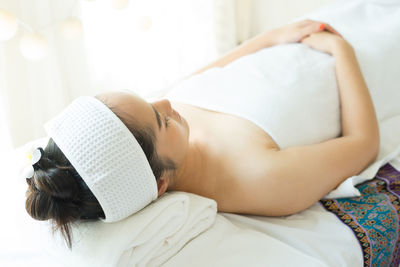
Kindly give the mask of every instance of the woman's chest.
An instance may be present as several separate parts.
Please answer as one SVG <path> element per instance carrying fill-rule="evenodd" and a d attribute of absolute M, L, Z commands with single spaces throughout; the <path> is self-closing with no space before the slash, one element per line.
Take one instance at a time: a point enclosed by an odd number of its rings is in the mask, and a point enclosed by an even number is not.
<path fill-rule="evenodd" d="M 236 179 L 245 179 L 245 177 L 254 176 L 263 173 L 268 164 L 262 160 L 269 151 L 274 150 L 279 150 L 278 146 L 268 134 L 260 128 L 248 120 L 235 116 L 227 114 L 211 111 L 180 103 L 172 103 L 173 107 L 186 119 L 189 125 L 190 129 L 189 141 L 200 141 L 206 144 L 209 152 L 206 167 L 202 170 L 205 181 L 214 179 L 218 177 L 219 182 L 223 182 L 227 186 Z"/>
<path fill-rule="evenodd" d="M 211 143 L 216 150 L 227 151 L 231 147 L 234 151 L 241 150 L 247 150 L 254 151 L 261 148 L 264 149 L 280 149 L 268 133 L 267 133 L 255 124 L 248 120 L 237 116 L 204 109 L 186 104 L 173 102 L 172 105 L 188 122 L 190 129 L 190 138 L 193 140 L 198 138 Z"/>

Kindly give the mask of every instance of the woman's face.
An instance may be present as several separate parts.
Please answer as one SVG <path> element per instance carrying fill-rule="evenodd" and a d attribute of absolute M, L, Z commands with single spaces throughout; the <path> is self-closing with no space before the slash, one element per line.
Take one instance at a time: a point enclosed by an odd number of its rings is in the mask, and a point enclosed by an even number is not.
<path fill-rule="evenodd" d="M 156 147 L 158 155 L 162 157 L 167 157 L 174 161 L 178 168 L 182 163 L 185 157 L 188 148 L 189 140 L 189 126 L 186 120 L 177 113 L 172 107 L 170 102 L 166 99 L 161 100 L 149 103 L 134 93 L 122 92 L 110 92 L 99 95 L 98 97 L 106 101 L 107 105 L 116 106 L 123 111 L 129 116 L 131 116 L 140 123 L 140 127 L 147 125 L 153 129 L 156 139 Z"/>

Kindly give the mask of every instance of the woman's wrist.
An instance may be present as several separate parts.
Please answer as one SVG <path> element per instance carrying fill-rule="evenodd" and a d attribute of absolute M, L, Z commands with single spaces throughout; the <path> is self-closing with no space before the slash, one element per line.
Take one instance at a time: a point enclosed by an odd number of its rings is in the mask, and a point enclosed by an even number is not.
<path fill-rule="evenodd" d="M 280 33 L 278 32 L 282 30 L 279 28 L 275 29 L 270 30 L 264 34 L 264 43 L 266 47 L 269 47 L 286 43 L 289 43 L 284 40 L 280 40 L 282 39 Z"/>
<path fill-rule="evenodd" d="M 216 61 L 212 63 L 193 73 L 192 75 L 200 73 L 210 68 L 215 67 L 222 67 L 234 61 L 239 58 L 256 52 L 261 49 L 269 47 L 277 44 L 275 39 L 276 35 L 274 31 L 269 31 L 258 35 L 244 42 L 227 53 Z"/>
<path fill-rule="evenodd" d="M 352 46 L 345 40 L 340 38 L 341 39 L 337 39 L 333 44 L 332 49 L 332 55 L 334 56 L 345 51 L 348 52 L 354 53 L 354 50 Z"/>
<path fill-rule="evenodd" d="M 261 49 L 273 46 L 278 44 L 277 39 L 277 35 L 275 30 L 269 30 L 271 31 L 264 32 L 242 43 L 241 46 L 244 45 L 251 47 L 249 51 L 253 53 Z"/>

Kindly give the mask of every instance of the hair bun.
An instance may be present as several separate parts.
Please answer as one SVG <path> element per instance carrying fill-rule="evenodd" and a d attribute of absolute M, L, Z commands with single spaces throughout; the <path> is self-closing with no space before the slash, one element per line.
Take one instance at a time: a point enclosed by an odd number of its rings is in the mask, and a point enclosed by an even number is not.
<path fill-rule="evenodd" d="M 41 220 L 54 219 L 64 217 L 79 219 L 79 199 L 80 187 L 76 180 L 68 171 L 68 167 L 60 166 L 53 160 L 47 157 L 44 153 L 40 160 L 34 166 L 35 172 L 32 178 L 27 179 L 28 186 L 26 205 L 27 209 L 30 207 L 31 212 L 27 211 L 36 219 Z"/>
<path fill-rule="evenodd" d="M 97 200 L 71 164 L 51 138 L 44 151 L 43 148 L 38 148 L 41 154 L 38 162 L 34 164 L 34 172 L 32 177 L 25 179 L 28 185 L 28 189 L 26 193 L 25 209 L 31 217 L 37 220 L 51 220 L 53 227 L 53 232 L 58 229 L 66 240 L 69 248 L 72 248 L 70 224 L 79 219 L 93 219 L 104 218 L 104 213 Z"/>

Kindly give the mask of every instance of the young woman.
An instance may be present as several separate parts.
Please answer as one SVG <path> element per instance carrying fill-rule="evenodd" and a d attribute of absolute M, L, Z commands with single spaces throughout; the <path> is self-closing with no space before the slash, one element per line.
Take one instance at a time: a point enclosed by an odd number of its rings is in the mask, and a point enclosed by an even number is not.
<path fill-rule="evenodd" d="M 168 191 L 185 191 L 214 199 L 218 205 L 218 211 L 267 216 L 285 216 L 305 210 L 339 185 L 344 179 L 357 174 L 377 158 L 379 147 L 379 134 L 376 116 L 369 92 L 360 70 L 353 48 L 330 26 L 321 22 L 305 20 L 263 33 L 243 44 L 222 58 L 196 72 L 196 74 L 215 66 L 224 66 L 243 56 L 277 44 L 301 42 L 314 49 L 330 54 L 334 57 L 341 107 L 341 136 L 324 142 L 305 146 L 298 146 L 281 149 L 267 133 L 251 122 L 237 116 L 212 111 L 181 103 L 174 103 L 164 99 L 150 103 L 132 93 L 122 92 L 112 92 L 100 94 L 95 97 L 106 105 L 127 127 L 141 146 L 155 176 L 159 196 Z M 77 172 L 52 139 L 43 152 L 33 178 L 28 180 L 29 188 L 27 194 L 26 209 L 33 218 L 40 220 L 53 220 L 70 243 L 69 224 L 79 219 L 97 219 L 105 216 L 100 204 Z M 70 170 L 65 174 L 64 169 Z"/>

